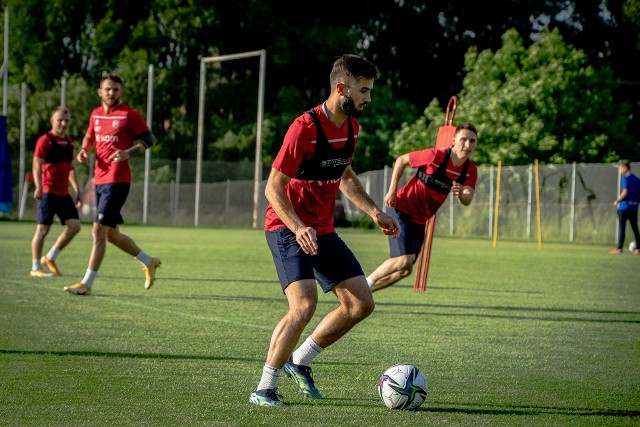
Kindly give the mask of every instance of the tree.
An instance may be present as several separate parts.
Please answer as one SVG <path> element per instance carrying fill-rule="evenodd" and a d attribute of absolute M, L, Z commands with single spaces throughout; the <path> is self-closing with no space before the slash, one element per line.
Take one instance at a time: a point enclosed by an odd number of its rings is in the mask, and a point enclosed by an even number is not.
<path fill-rule="evenodd" d="M 481 52 L 471 48 L 464 59 L 468 71 L 463 81 L 463 89 L 459 95 L 459 108 L 455 122 L 469 121 L 475 124 L 481 134 L 475 160 L 480 163 L 526 164 L 536 159 L 544 163 L 589 162 L 614 161 L 620 156 L 638 155 L 637 145 L 628 138 L 626 112 L 630 106 L 613 102 L 612 93 L 615 88 L 609 67 L 596 68 L 588 65 L 585 53 L 565 43 L 557 30 L 540 34 L 539 40 L 528 48 L 524 47 L 522 39 L 517 31 L 512 29 L 503 34 L 503 46 L 494 52 L 488 49 Z M 392 150 L 396 155 L 416 148 L 416 139 L 425 146 L 434 145 L 437 128 L 444 123 L 442 110 L 438 106 L 437 100 L 433 100 L 422 117 L 412 125 L 403 128 Z"/>

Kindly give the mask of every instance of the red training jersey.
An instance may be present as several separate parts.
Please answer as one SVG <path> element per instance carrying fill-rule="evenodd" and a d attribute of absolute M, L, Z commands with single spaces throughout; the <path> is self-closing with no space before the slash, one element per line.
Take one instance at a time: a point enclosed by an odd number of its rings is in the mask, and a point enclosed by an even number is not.
<path fill-rule="evenodd" d="M 50 193 L 58 195 L 65 196 L 69 194 L 68 188 L 69 184 L 69 173 L 72 168 L 72 161 L 67 161 L 51 162 L 47 161 L 48 154 L 53 148 L 49 135 L 62 147 L 70 150 L 72 160 L 74 141 L 69 137 L 59 137 L 50 131 L 46 134 L 40 136 L 36 143 L 34 154 L 35 157 L 45 160 L 42 167 L 42 171 L 41 180 L 43 193 Z"/>
<path fill-rule="evenodd" d="M 446 200 L 449 194 L 442 194 L 429 188 L 414 175 L 404 186 L 397 191 L 396 210 L 406 213 L 415 224 L 423 224 L 434 215 Z M 446 149 L 429 148 L 424 150 L 411 152 L 408 157 L 411 168 L 417 168 L 430 175 L 436 172 L 446 155 Z M 477 167 L 470 159 L 466 179 L 463 185 L 475 189 L 477 178 Z M 465 163 L 454 168 L 451 157 L 446 167 L 447 177 L 458 182 Z"/>
<path fill-rule="evenodd" d="M 285 189 L 296 213 L 304 224 L 315 229 L 318 235 L 328 234 L 335 231 L 334 224 L 334 216 L 336 195 L 339 189 L 341 179 L 322 181 L 311 181 L 295 179 L 296 171 L 302 162 L 311 158 L 315 152 L 316 136 L 316 128 L 312 117 L 305 112 L 291 124 L 284 138 L 283 144 L 271 167 L 292 178 Z M 347 143 L 348 135 L 348 125 L 347 120 L 339 129 L 328 117 L 324 108 L 324 103 L 314 108 L 330 146 L 337 149 L 342 148 Z M 266 211 L 264 230 L 271 231 L 286 227 L 270 204 Z M 359 129 L 359 122 L 353 118 L 347 118 L 352 122 L 355 143 L 357 144 Z M 352 153 L 349 166 L 353 158 Z"/>
<path fill-rule="evenodd" d="M 95 108 L 91 114 L 87 131 L 91 137 L 90 146 L 96 145 L 96 157 L 94 173 L 94 181 L 96 185 L 122 182 L 131 183 L 131 174 L 128 160 L 112 163 L 110 157 L 116 149 L 125 150 L 133 146 L 136 139 L 149 129 L 141 114 L 124 103 L 121 102 L 107 114 L 102 106 Z"/>

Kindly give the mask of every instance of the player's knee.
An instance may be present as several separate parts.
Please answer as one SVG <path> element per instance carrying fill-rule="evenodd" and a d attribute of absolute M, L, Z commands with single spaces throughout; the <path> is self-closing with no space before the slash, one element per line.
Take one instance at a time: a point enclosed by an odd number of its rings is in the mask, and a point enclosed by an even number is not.
<path fill-rule="evenodd" d="M 74 235 L 80 232 L 81 228 L 81 224 L 78 222 L 68 222 L 67 225 L 68 232 L 72 235 Z"/>
<path fill-rule="evenodd" d="M 309 322 L 312 318 L 315 312 L 317 305 L 315 301 L 310 300 L 306 300 L 295 304 L 297 305 L 289 310 L 290 314 L 296 322 L 301 322 L 305 324 Z"/>
<path fill-rule="evenodd" d="M 407 259 L 402 258 L 399 262 L 397 268 L 397 270 L 401 277 L 404 278 L 408 276 L 412 273 L 413 264 Z"/>
<path fill-rule="evenodd" d="M 360 306 L 359 315 L 360 319 L 363 319 L 367 317 L 372 314 L 375 308 L 375 303 L 373 299 L 370 299 L 366 301 Z"/>

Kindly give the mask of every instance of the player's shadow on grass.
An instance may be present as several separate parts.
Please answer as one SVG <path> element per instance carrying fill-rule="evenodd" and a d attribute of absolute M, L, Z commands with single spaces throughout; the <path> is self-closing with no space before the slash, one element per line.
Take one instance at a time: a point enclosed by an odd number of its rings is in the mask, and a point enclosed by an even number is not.
<path fill-rule="evenodd" d="M 156 278 L 156 283 L 183 282 L 221 283 L 243 283 L 266 284 L 276 284 L 278 283 L 276 279 L 269 280 L 247 279 L 219 278 L 198 278 L 176 277 L 161 276 Z M 110 275 L 108 279 L 113 280 L 129 281 L 137 283 L 142 282 L 144 278 L 139 275 L 123 276 Z"/>
<path fill-rule="evenodd" d="M 477 415 L 508 415 L 515 416 L 554 415 L 579 416 L 590 417 L 594 416 L 621 417 L 635 417 L 640 415 L 640 411 L 634 410 L 595 408 L 569 408 L 538 406 L 486 405 L 480 404 L 470 405 L 456 404 L 452 406 L 445 402 L 438 402 L 436 407 L 428 399 L 422 406 L 409 412 L 426 413 L 443 413 Z M 286 403 L 292 406 L 306 405 L 311 406 L 328 406 L 351 407 L 357 406 L 362 407 L 380 406 L 382 410 L 388 410 L 378 399 L 372 398 L 364 401 L 360 398 L 332 397 L 323 396 L 323 400 L 311 401 L 307 399 L 292 399 Z"/>
<path fill-rule="evenodd" d="M 635 417 L 640 415 L 640 411 L 634 410 L 595 408 L 571 408 L 536 406 L 515 406 L 507 405 L 503 406 L 493 405 L 473 405 L 458 407 L 458 404 L 454 407 L 429 407 L 426 401 L 423 406 L 417 409 L 419 411 L 449 413 L 476 414 L 505 415 L 519 415 L 526 416 L 547 414 L 552 415 L 583 416 L 587 417 L 596 416 L 623 417 Z M 447 405 L 444 402 L 438 404 Z"/>
<path fill-rule="evenodd" d="M 382 313 L 389 312 L 416 315 L 446 316 L 459 317 L 490 318 L 522 320 L 570 321 L 577 322 L 612 323 L 640 323 L 640 319 L 634 319 L 633 316 L 640 316 L 640 311 L 596 310 L 565 308 L 513 306 L 488 306 L 417 303 L 407 303 L 381 302 L 377 300 L 376 305 L 376 313 Z M 601 316 L 615 316 L 619 318 L 584 317 L 571 317 L 572 314 L 578 315 Z M 459 310 L 478 310 L 487 311 L 490 313 L 472 312 L 463 312 Z M 517 312 L 519 315 L 501 314 L 493 314 L 497 312 Z M 400 312 L 393 310 L 396 306 L 405 309 Z M 541 313 L 541 315 L 533 315 L 528 313 Z M 546 317 L 542 314 L 553 314 Z M 445 308 L 446 312 L 438 311 Z M 563 314 L 561 317 L 555 314 Z"/>
<path fill-rule="evenodd" d="M 73 351 L 58 351 L 36 350 L 12 350 L 0 349 L 0 354 L 33 355 L 45 356 L 76 357 L 89 357 L 112 358 L 137 359 L 153 359 L 176 360 L 196 360 L 219 361 L 238 361 L 263 363 L 265 359 L 258 359 L 237 357 L 221 356 L 191 355 L 166 354 L 154 353 L 136 353 L 114 352 L 88 351 L 83 351 L 79 350 Z"/>

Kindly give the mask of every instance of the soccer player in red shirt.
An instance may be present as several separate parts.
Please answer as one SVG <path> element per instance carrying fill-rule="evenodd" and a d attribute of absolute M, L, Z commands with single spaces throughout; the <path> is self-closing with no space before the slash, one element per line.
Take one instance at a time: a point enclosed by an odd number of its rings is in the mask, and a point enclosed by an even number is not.
<path fill-rule="evenodd" d="M 477 176 L 477 167 L 469 158 L 476 148 L 477 142 L 477 131 L 471 123 L 464 123 L 457 126 L 454 135 L 453 148 L 437 150 L 433 148 L 411 152 L 398 157 L 394 164 L 390 185 L 384 200 L 385 207 L 395 209 L 402 230 L 399 239 L 389 240 L 390 256 L 366 279 L 373 292 L 389 286 L 411 274 L 413 265 L 424 243 L 425 224 L 439 209 L 451 192 L 465 207 L 473 201 Z M 417 172 L 401 189 L 397 190 L 399 182 L 407 166 L 417 168 Z"/>
<path fill-rule="evenodd" d="M 35 186 L 34 197 L 37 201 L 37 226 L 32 241 L 32 268 L 30 272 L 30 277 L 46 277 L 62 275 L 56 264 L 55 260 L 61 252 L 81 229 L 79 218 L 78 209 L 81 205 L 81 192 L 78 184 L 76 171 L 73 165 L 74 141 L 67 134 L 70 118 L 70 111 L 64 107 L 57 107 L 53 112 L 50 119 L 51 130 L 37 140 L 34 152 L 32 170 Z M 55 215 L 57 215 L 60 221 L 65 227 L 46 256 L 42 256 L 44 241 L 49 232 Z M 69 183 L 73 187 L 76 197 L 75 201 L 70 197 L 68 189 Z M 43 265 L 49 269 L 50 273 L 43 270 Z"/>
<path fill-rule="evenodd" d="M 262 376 L 257 388 L 250 396 L 250 403 L 262 406 L 283 406 L 276 392 L 277 380 L 282 372 L 294 379 L 305 396 L 318 399 L 323 398 L 312 380 L 310 363 L 322 350 L 335 342 L 374 310 L 374 302 L 361 267 L 354 255 L 337 234 L 333 225 L 336 193 L 340 190 L 352 201 L 372 218 L 385 234 L 396 236 L 400 227 L 394 218 L 381 211 L 364 189 L 350 166 L 358 139 L 359 125 L 357 120 L 366 104 L 371 101 L 371 92 L 377 73 L 376 66 L 364 58 L 353 55 L 344 55 L 334 62 L 330 77 L 331 93 L 326 101 L 298 117 L 290 126 L 267 181 L 265 193 L 269 203 L 265 219 L 265 232 L 282 288 L 289 305 L 289 311 L 280 321 L 273 332 Z M 339 301 L 338 307 L 324 317 L 309 337 L 293 352 L 299 338 L 315 312 L 318 298 L 316 280 L 325 293 L 332 291 Z"/>
<path fill-rule="evenodd" d="M 161 264 L 160 258 L 150 256 L 141 249 L 132 238 L 120 231 L 119 227 L 124 221 L 120 212 L 127 198 L 131 182 L 131 174 L 128 160 L 131 155 L 143 152 L 156 143 L 156 139 L 139 113 L 121 101 L 122 91 L 122 81 L 118 75 L 108 73 L 103 75 L 98 92 L 102 105 L 94 109 L 90 116 L 89 123 L 81 148 L 77 155 L 77 160 L 82 163 L 87 161 L 89 152 L 95 145 L 96 155 L 94 172 L 97 212 L 93 224 L 93 244 L 87 270 L 83 279 L 78 283 L 63 288 L 67 292 L 77 295 L 89 295 L 99 268 L 105 254 L 107 241 L 141 262 L 146 275 L 145 288 L 149 289 L 154 283 L 156 270 Z"/>

